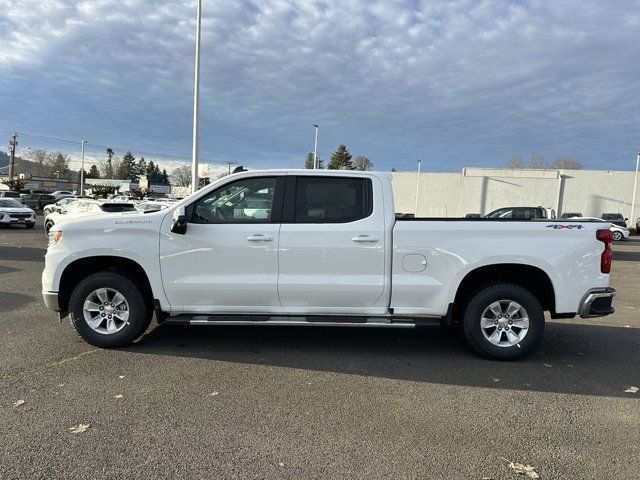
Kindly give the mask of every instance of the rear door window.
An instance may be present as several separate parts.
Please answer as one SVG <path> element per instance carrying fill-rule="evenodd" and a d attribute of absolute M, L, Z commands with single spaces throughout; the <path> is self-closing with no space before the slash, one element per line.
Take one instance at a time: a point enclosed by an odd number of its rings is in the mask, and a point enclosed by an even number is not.
<path fill-rule="evenodd" d="M 367 217 L 372 214 L 373 207 L 371 199 L 372 195 L 372 187 L 371 180 L 367 178 L 298 177 L 296 182 L 295 209 L 294 219 L 295 223 L 344 223 L 356 221 Z"/>

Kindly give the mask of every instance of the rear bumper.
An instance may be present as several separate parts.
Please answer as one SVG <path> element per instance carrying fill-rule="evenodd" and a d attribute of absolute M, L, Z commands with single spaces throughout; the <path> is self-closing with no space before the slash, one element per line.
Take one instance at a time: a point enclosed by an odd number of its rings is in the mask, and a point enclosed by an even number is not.
<path fill-rule="evenodd" d="M 590 290 L 582 299 L 578 312 L 581 318 L 585 318 L 605 316 L 616 312 L 612 305 L 612 300 L 616 293 L 615 289 L 608 287 L 605 288 L 599 288 Z"/>

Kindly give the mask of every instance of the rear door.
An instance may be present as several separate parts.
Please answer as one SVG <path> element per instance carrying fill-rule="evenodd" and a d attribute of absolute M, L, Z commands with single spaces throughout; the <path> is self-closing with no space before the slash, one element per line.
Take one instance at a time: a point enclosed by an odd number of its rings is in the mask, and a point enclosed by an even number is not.
<path fill-rule="evenodd" d="M 386 312 L 387 305 L 381 306 L 377 302 L 382 299 L 385 283 L 385 227 L 384 206 L 373 202 L 373 198 L 382 198 L 381 187 L 378 178 L 362 176 L 292 176 L 287 178 L 282 225 L 280 231 L 278 294 L 284 311 L 291 313 L 375 313 Z"/>

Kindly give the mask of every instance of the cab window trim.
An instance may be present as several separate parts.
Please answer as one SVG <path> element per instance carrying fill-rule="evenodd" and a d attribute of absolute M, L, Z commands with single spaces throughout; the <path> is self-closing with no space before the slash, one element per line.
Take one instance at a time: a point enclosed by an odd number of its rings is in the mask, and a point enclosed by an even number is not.
<path fill-rule="evenodd" d="M 202 225 L 248 225 L 271 224 L 277 224 L 281 223 L 284 199 L 285 181 L 286 176 L 278 175 L 262 175 L 256 176 L 244 177 L 224 184 L 210 191 L 192 202 L 185 208 L 187 213 L 188 223 Z M 271 216 L 268 222 L 237 222 L 233 221 L 227 222 L 211 222 L 203 223 L 194 221 L 195 211 L 195 207 L 198 202 L 220 190 L 239 182 L 252 179 L 274 179 L 275 183 L 273 199 L 271 211 Z"/>
<path fill-rule="evenodd" d="M 345 224 L 357 222 L 371 217 L 373 214 L 373 183 L 370 177 L 342 176 L 294 175 L 296 176 L 286 176 L 286 181 L 284 199 L 284 204 L 282 214 L 282 224 Z M 322 220 L 316 221 L 296 221 L 297 192 L 299 179 L 308 179 L 320 179 L 328 181 L 332 179 L 359 180 L 363 182 L 363 197 L 365 210 L 367 214 L 364 216 L 353 220 L 343 221 L 326 221 Z"/>

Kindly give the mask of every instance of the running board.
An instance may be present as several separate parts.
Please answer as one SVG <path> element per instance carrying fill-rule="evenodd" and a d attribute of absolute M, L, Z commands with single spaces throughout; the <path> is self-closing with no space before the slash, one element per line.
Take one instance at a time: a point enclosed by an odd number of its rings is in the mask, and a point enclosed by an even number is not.
<path fill-rule="evenodd" d="M 292 326 L 314 326 L 337 327 L 398 328 L 413 328 L 417 326 L 438 326 L 441 322 L 441 318 L 399 319 L 388 317 L 354 317 L 332 316 L 276 316 L 254 315 L 219 315 L 186 314 L 167 317 L 164 323 L 168 324 L 183 325 L 228 325 L 232 326 L 247 325 Z"/>

